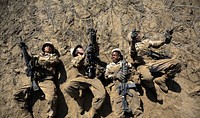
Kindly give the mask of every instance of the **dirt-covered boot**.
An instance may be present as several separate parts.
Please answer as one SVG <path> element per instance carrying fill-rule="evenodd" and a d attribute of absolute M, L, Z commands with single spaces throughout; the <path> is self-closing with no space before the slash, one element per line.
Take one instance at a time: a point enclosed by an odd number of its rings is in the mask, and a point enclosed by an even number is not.
<path fill-rule="evenodd" d="M 162 95 L 161 95 L 159 86 L 155 84 L 156 85 L 150 88 L 153 93 L 153 94 L 156 98 L 158 102 L 162 102 L 163 100 Z"/>
<path fill-rule="evenodd" d="M 159 86 L 155 84 L 155 90 L 157 98 L 158 101 L 161 102 L 163 101 L 163 98 L 160 92 L 160 90 Z"/>
<path fill-rule="evenodd" d="M 162 90 L 167 93 L 168 92 L 168 88 L 165 82 L 166 82 L 167 77 L 165 76 L 167 75 L 164 75 L 162 76 L 154 79 L 154 81 L 157 85 L 158 84 L 161 89 Z"/>

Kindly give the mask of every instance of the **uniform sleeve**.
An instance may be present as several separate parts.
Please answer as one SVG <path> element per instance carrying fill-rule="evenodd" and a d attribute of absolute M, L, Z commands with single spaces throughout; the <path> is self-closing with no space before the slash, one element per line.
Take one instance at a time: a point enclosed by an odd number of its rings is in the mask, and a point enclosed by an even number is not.
<path fill-rule="evenodd" d="M 80 55 L 82 56 L 73 57 L 75 58 L 71 61 L 73 66 L 75 67 L 79 67 L 84 64 L 85 55 Z"/>
<path fill-rule="evenodd" d="M 112 70 L 112 66 L 110 64 L 106 66 L 105 77 L 105 79 L 114 79 L 114 72 Z"/>
<path fill-rule="evenodd" d="M 50 66 L 51 67 L 57 65 L 60 61 L 60 60 L 56 54 L 51 54 L 49 55 L 40 55 L 38 58 L 38 63 L 43 66 Z"/>
<path fill-rule="evenodd" d="M 149 40 L 149 47 L 158 48 L 165 44 L 165 42 L 163 41 L 155 41 Z"/>
<path fill-rule="evenodd" d="M 49 64 L 57 65 L 60 61 L 59 57 L 55 54 L 51 56 L 49 62 L 51 63 Z"/>
<path fill-rule="evenodd" d="M 150 47 L 152 42 L 148 39 L 144 39 L 146 40 L 142 40 L 141 42 L 137 42 L 135 45 L 136 51 L 142 51 L 146 50 Z"/>

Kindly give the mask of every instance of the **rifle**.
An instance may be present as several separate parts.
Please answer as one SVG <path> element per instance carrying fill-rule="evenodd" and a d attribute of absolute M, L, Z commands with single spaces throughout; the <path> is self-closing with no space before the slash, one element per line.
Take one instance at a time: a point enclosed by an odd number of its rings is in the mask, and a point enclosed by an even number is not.
<path fill-rule="evenodd" d="M 172 58 L 170 56 L 163 54 L 150 50 L 147 52 L 147 55 L 156 60 L 163 59 L 167 59 Z"/>
<path fill-rule="evenodd" d="M 22 55 L 24 57 L 25 63 L 27 67 L 26 73 L 28 77 L 31 77 L 32 87 L 33 90 L 35 91 L 39 90 L 39 88 L 37 84 L 36 85 L 35 77 L 35 73 L 34 69 L 35 65 L 35 60 L 28 54 L 27 49 L 28 48 L 26 44 L 25 43 L 21 41 L 19 45 L 21 49 Z"/>
<path fill-rule="evenodd" d="M 138 36 L 139 31 L 138 31 L 134 28 L 133 27 L 131 34 L 131 39 L 132 39 L 130 43 L 131 47 L 131 54 L 130 54 L 132 59 L 134 59 L 137 55 L 137 53 L 135 45 L 136 41 L 136 37 Z"/>
<path fill-rule="evenodd" d="M 125 59 L 123 59 L 121 67 L 121 70 L 120 71 L 125 75 L 124 78 L 120 78 L 122 79 L 120 86 L 119 84 L 118 88 L 119 95 L 123 96 L 122 97 L 122 103 L 123 111 L 126 113 L 130 113 L 131 111 L 131 110 L 128 106 L 127 100 L 126 99 L 126 95 L 130 95 L 128 96 L 133 97 L 133 94 L 129 92 L 129 89 L 137 88 L 136 87 L 135 83 L 127 83 L 128 79 L 128 77 L 127 77 L 129 69 L 128 64 Z"/>
<path fill-rule="evenodd" d="M 165 39 L 165 44 L 169 44 L 171 42 L 173 31 L 173 29 L 168 30 L 170 29 L 166 30 L 165 35 L 164 33 Z"/>
<path fill-rule="evenodd" d="M 96 60 L 95 62 L 96 58 L 96 54 L 97 50 L 96 45 L 96 30 L 95 30 L 92 28 L 91 28 L 87 31 L 89 31 L 89 44 L 86 51 L 86 57 L 87 67 L 87 71 L 86 75 L 90 78 L 94 78 L 96 75 Z"/>

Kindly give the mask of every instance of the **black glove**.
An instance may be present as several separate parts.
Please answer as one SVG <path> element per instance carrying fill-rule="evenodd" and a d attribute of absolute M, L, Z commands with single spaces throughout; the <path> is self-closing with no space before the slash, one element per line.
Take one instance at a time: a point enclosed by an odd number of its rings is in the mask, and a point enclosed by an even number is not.
<path fill-rule="evenodd" d="M 103 67 L 97 67 L 96 72 L 96 74 L 97 78 L 101 78 L 105 72 L 105 68 Z"/>
<path fill-rule="evenodd" d="M 138 31 L 136 31 L 135 27 L 132 31 L 131 36 L 132 39 L 135 39 L 138 35 Z"/>
<path fill-rule="evenodd" d="M 90 45 L 89 45 L 86 50 L 87 53 L 93 53 L 94 51 L 94 47 Z"/>
<path fill-rule="evenodd" d="M 32 70 L 27 68 L 25 71 L 26 74 L 29 78 L 31 76 L 32 72 Z"/>
<path fill-rule="evenodd" d="M 173 29 L 169 30 L 166 30 L 166 33 L 164 34 L 165 38 L 165 44 L 169 44 L 171 42 L 173 31 Z"/>

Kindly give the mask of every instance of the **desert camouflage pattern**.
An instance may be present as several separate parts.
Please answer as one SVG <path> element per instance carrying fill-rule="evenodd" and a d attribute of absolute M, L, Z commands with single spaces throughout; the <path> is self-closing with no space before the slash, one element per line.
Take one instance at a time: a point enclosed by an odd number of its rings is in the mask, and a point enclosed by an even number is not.
<path fill-rule="evenodd" d="M 73 98 L 77 101 L 78 108 L 79 107 L 81 107 L 79 101 L 81 100 L 78 100 L 82 97 L 81 95 L 82 91 L 83 91 L 87 88 L 89 88 L 91 91 L 94 97 L 92 100 L 92 107 L 90 111 L 92 112 L 94 112 L 90 114 L 95 114 L 95 112 L 101 108 L 104 102 L 106 94 L 105 89 L 103 85 L 99 79 L 97 78 L 91 79 L 87 77 L 85 73 L 87 72 L 85 64 L 86 65 L 84 61 L 85 59 L 85 55 L 80 55 L 82 56 L 77 56 L 73 58 L 71 62 L 71 66 L 68 68 L 67 73 L 68 80 L 64 86 L 65 86 L 65 91 Z"/>
<path fill-rule="evenodd" d="M 56 67 L 57 65 L 60 61 L 58 57 L 55 53 L 41 53 L 38 57 L 38 64 L 43 67 L 42 68 L 43 74 L 40 79 L 39 77 L 39 82 L 38 84 L 40 88 L 43 92 L 45 95 L 45 99 L 47 100 L 48 104 L 48 109 L 47 113 L 49 117 L 55 116 L 57 111 L 56 110 L 57 105 L 57 101 L 56 86 L 54 82 L 56 81 L 55 75 L 56 73 Z"/>
<path fill-rule="evenodd" d="M 117 62 L 119 63 L 115 63 L 113 62 L 111 63 L 106 66 L 105 78 L 108 79 L 112 79 L 113 81 L 113 83 L 109 84 L 107 88 L 108 93 L 110 96 L 112 107 L 112 109 L 114 113 L 115 117 L 119 118 L 123 118 L 124 117 L 124 113 L 122 108 L 122 97 L 118 92 L 118 86 L 120 85 L 120 81 L 119 81 L 116 79 L 114 74 L 120 71 L 120 68 L 122 64 L 122 61 Z M 134 113 L 135 117 L 139 117 L 137 118 L 143 117 L 142 113 L 142 109 L 140 105 L 140 101 L 141 101 L 138 94 L 135 90 L 131 89 L 128 91 L 133 94 L 134 97 L 131 97 L 127 95 L 127 101 L 129 105 L 129 106 Z M 134 79 L 132 78 L 139 76 L 132 76 L 135 74 L 135 70 L 134 72 L 133 69 L 130 63 L 128 64 L 129 66 L 130 74 L 129 78 L 130 78 L 128 82 L 129 83 L 133 82 Z"/>
<path fill-rule="evenodd" d="M 164 43 L 164 41 L 153 41 L 149 39 L 145 39 L 145 40 L 140 41 L 142 42 L 137 42 L 135 45 L 136 51 L 138 52 L 138 56 L 142 56 L 146 58 L 145 59 L 149 58 L 148 59 L 150 58 L 146 57 L 148 55 L 146 55 L 149 51 L 151 46 L 152 47 L 159 47 L 163 45 Z"/>

